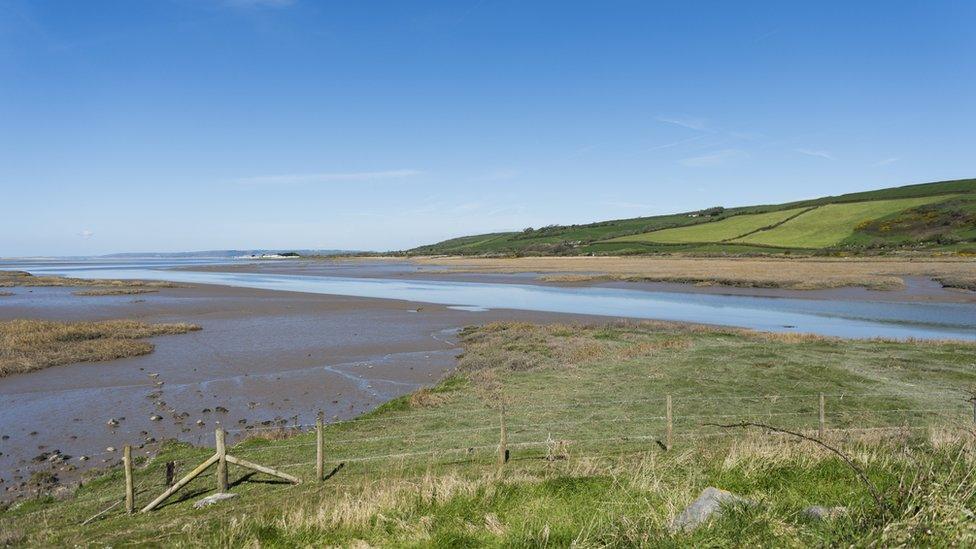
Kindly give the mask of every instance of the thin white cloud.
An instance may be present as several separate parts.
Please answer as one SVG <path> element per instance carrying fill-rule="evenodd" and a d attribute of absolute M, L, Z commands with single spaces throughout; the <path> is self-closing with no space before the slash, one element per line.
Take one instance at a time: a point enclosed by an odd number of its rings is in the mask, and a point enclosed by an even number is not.
<path fill-rule="evenodd" d="M 833 160 L 836 158 L 828 151 L 811 149 L 803 148 L 794 149 L 794 151 L 801 154 L 809 156 L 821 158 L 829 160 Z"/>
<path fill-rule="evenodd" d="M 746 152 L 736 149 L 724 149 L 703 155 L 681 159 L 679 163 L 685 166 L 692 167 L 701 167 L 719 165 L 731 160 L 739 158 L 743 158 L 747 156 Z"/>
<path fill-rule="evenodd" d="M 900 160 L 896 157 L 888 157 L 890 158 L 886 158 L 874 163 L 873 166 L 883 166 L 891 164 Z"/>
<path fill-rule="evenodd" d="M 659 145 L 646 149 L 645 152 L 649 152 L 671 148 L 677 146 L 702 139 L 707 136 L 703 135 L 698 135 L 692 137 Z"/>
<path fill-rule="evenodd" d="M 348 172 L 344 173 L 330 172 L 322 173 L 288 174 L 261 176 L 242 178 L 236 180 L 238 184 L 253 185 L 275 185 L 346 182 L 365 182 L 408 178 L 420 175 L 425 172 L 411 169 L 400 169 L 396 170 L 365 172 Z"/>
<path fill-rule="evenodd" d="M 663 115 L 656 118 L 657 121 L 699 131 L 709 131 L 707 125 L 707 120 L 703 118 L 680 115 Z"/>
<path fill-rule="evenodd" d="M 87 230 L 83 230 L 77 235 L 84 239 L 89 239 L 93 237 L 94 236 L 94 232 L 90 230 L 86 229 Z"/>

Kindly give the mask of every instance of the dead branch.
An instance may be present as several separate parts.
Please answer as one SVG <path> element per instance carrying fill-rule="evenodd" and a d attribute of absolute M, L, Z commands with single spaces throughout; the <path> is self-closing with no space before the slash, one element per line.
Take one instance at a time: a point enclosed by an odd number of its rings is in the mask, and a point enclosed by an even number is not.
<path fill-rule="evenodd" d="M 800 433 L 760 423 L 750 422 L 739 422 L 741 423 L 727 424 L 705 423 L 704 426 L 712 426 L 719 427 L 724 429 L 754 427 L 789 435 L 815 443 L 840 457 L 858 476 L 860 481 L 866 486 L 880 508 L 884 510 L 886 507 L 878 489 L 868 477 L 865 471 L 848 456 L 836 448 L 829 445 L 817 438 L 808 436 Z"/>

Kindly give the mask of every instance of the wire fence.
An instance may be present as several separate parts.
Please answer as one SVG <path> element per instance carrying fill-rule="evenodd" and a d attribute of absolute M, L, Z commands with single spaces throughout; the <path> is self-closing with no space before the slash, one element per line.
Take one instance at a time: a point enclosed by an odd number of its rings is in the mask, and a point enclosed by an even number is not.
<path fill-rule="evenodd" d="M 976 399 L 959 390 L 917 393 L 891 392 L 742 395 L 664 395 L 625 399 L 571 400 L 559 403 L 434 405 L 430 410 L 388 413 L 379 416 L 324 423 L 252 427 L 218 432 L 240 435 L 243 439 L 220 458 L 220 441 L 216 463 L 242 461 L 253 464 L 275 461 L 262 469 L 334 487 L 360 485 L 372 475 L 392 469 L 428 471 L 433 467 L 467 464 L 504 467 L 511 460 L 540 460 L 599 459 L 667 450 L 700 442 L 743 437 L 741 431 L 722 428 L 719 424 L 762 422 L 826 438 L 870 433 L 902 437 L 949 426 L 976 426 Z M 149 465 L 136 471 L 129 462 L 125 469 L 131 498 L 173 489 L 176 474 L 171 468 L 164 480 L 159 464 L 150 460 Z M 94 509 L 126 499 L 120 485 L 119 495 L 104 496 L 102 492 L 76 496 L 72 502 Z M 57 507 L 31 512 L 41 518 L 51 516 Z M 107 451 L 92 456 L 118 454 Z M 178 464 L 185 469 L 193 464 Z"/>

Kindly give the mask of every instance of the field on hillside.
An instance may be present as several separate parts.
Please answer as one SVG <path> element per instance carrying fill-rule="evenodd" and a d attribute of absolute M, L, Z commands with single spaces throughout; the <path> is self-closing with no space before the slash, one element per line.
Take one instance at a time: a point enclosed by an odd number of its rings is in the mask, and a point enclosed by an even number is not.
<path fill-rule="evenodd" d="M 645 242 L 668 243 L 694 243 L 719 242 L 736 238 L 783 222 L 805 211 L 804 207 L 787 210 L 763 213 L 738 215 L 721 220 L 690 226 L 663 230 L 612 239 L 606 242 Z"/>
<path fill-rule="evenodd" d="M 210 547 L 360 545 L 448 546 L 631 545 L 931 545 L 976 543 L 976 531 L 967 516 L 976 501 L 968 474 L 974 467 L 971 405 L 966 400 L 976 388 L 973 344 L 854 341 L 653 323 L 623 323 L 594 326 L 499 324 L 465 330 L 459 372 L 432 389 L 393 401 L 361 419 L 330 425 L 325 432 L 327 481 L 318 483 L 313 477 L 314 435 L 295 431 L 250 431 L 251 438 L 228 449 L 231 454 L 297 474 L 304 482 L 294 487 L 230 468 L 234 499 L 204 510 L 192 510 L 192 502 L 213 491 L 212 473 L 192 482 L 177 498 L 151 514 L 126 515 L 121 511 L 122 475 L 117 467 L 62 498 L 43 497 L 0 511 L 0 542 L 53 546 L 85 545 L 174 544 Z M 672 532 L 669 522 L 709 484 L 756 501 L 693 533 Z M 145 504 L 163 489 L 165 462 L 174 461 L 181 476 L 213 451 L 170 443 L 159 455 L 136 461 L 137 507 Z M 711 426 L 753 420 L 817 436 L 819 394 L 825 393 L 826 440 L 865 470 L 869 486 L 840 457 L 810 442 L 758 430 Z M 824 523 L 803 518 L 801 510 L 809 505 L 846 506 L 849 513 Z M 673 398 L 673 447 L 666 452 L 666 394 Z M 503 406 L 510 462 L 497 464 Z"/>
<path fill-rule="evenodd" d="M 420 247 L 404 252 L 413 255 L 451 254 L 456 255 L 590 255 L 682 253 L 712 255 L 761 255 L 795 253 L 808 254 L 842 249 L 850 253 L 905 248 L 932 253 L 976 252 L 976 237 L 963 227 L 946 234 L 941 218 L 920 217 L 921 226 L 876 237 L 855 238 L 859 224 L 917 205 L 946 201 L 955 195 L 976 196 L 976 178 L 905 186 L 812 199 L 783 204 L 724 208 L 703 204 L 704 210 L 666 215 L 605 221 L 575 225 L 554 225 L 515 231 L 466 236 Z M 752 232 L 775 224 L 789 217 L 785 212 L 798 213 L 810 208 L 815 209 L 768 231 Z"/>
<path fill-rule="evenodd" d="M 935 202 L 941 202 L 953 197 L 936 196 L 931 197 L 836 204 L 821 206 L 767 231 L 762 231 L 737 239 L 736 242 L 784 247 L 809 248 L 821 248 L 836 245 L 854 233 L 859 225 L 865 222 L 890 215 L 903 210 Z"/>

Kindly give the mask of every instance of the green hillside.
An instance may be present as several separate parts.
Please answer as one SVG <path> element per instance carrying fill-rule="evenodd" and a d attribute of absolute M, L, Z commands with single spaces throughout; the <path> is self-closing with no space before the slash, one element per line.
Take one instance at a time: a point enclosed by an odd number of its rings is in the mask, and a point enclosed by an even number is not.
<path fill-rule="evenodd" d="M 697 224 L 688 226 L 645 233 L 613 239 L 609 242 L 643 242 L 676 243 L 720 242 L 729 240 L 770 227 L 777 225 L 805 212 L 807 208 L 797 208 L 793 209 L 754 214 L 745 214 L 732 216 L 719 221 Z"/>
<path fill-rule="evenodd" d="M 649 253 L 739 254 L 861 252 L 900 249 L 917 249 L 930 252 L 976 251 L 976 228 L 973 221 L 976 196 L 976 178 L 889 188 L 780 204 L 726 208 L 713 207 L 695 212 L 607 221 L 577 225 L 556 225 L 535 229 L 461 237 L 408 250 L 410 254 L 478 255 L 483 254 L 520 255 L 642 254 Z"/>
<path fill-rule="evenodd" d="M 745 236 L 735 241 L 740 242 L 785 247 L 820 248 L 837 245 L 846 238 L 852 235 L 860 224 L 918 206 L 947 200 L 943 195 L 930 197 L 868 201 L 819 206 L 779 226 Z"/>

